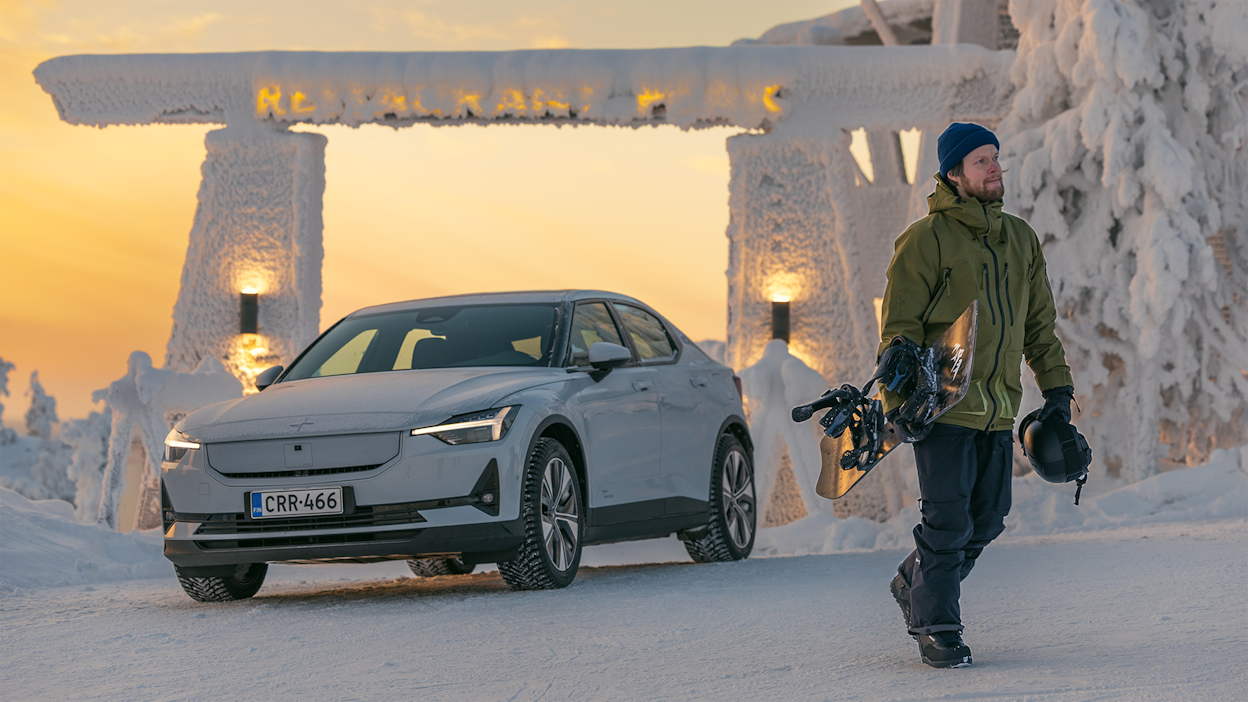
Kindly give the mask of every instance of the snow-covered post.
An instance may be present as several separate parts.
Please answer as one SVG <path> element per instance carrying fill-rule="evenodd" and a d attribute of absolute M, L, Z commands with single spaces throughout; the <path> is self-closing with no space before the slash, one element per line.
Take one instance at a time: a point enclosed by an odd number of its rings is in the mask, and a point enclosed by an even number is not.
<path fill-rule="evenodd" d="M 208 356 L 219 360 L 251 390 L 254 376 L 269 365 L 287 363 L 318 334 L 321 301 L 322 229 L 322 198 L 325 186 L 324 155 L 326 137 L 309 133 L 295 133 L 242 116 L 225 128 L 207 133 L 207 156 L 203 165 L 198 207 L 192 228 L 165 363 L 167 368 L 188 372 Z M 246 288 L 259 294 L 258 334 L 240 334 L 240 295 Z"/>
<path fill-rule="evenodd" d="M 129 357 L 127 374 L 104 390 L 98 390 L 92 395 L 95 401 L 105 400 L 111 413 L 111 427 L 98 521 L 114 530 L 118 528 L 120 503 L 125 490 L 126 471 L 132 437 L 137 427 L 146 456 L 144 485 L 140 495 L 136 521 L 137 528 L 148 528 L 159 525 L 159 472 L 164 439 L 169 430 L 165 415 L 171 412 L 185 413 L 206 405 L 242 396 L 242 385 L 218 360 L 205 357 L 191 374 L 164 369 L 154 369 L 149 355 L 137 350 Z"/>
<path fill-rule="evenodd" d="M 728 283 L 729 287 L 728 362 L 739 369 L 757 362 L 771 337 L 771 302 L 779 295 L 790 299 L 790 352 L 826 378 L 855 378 L 874 365 L 877 327 L 872 315 L 872 297 L 883 289 L 859 278 L 861 238 L 851 235 L 854 173 L 855 166 L 848 150 L 849 135 L 838 129 L 831 134 L 788 138 L 776 133 L 730 137 L 727 144 L 731 164 Z"/>
<path fill-rule="evenodd" d="M 866 179 L 849 153 L 849 130 L 828 124 L 823 131 L 788 138 L 778 129 L 769 134 L 736 136 L 727 140 L 731 167 L 729 236 L 730 242 L 728 360 L 737 369 L 757 363 L 771 339 L 770 304 L 776 295 L 790 298 L 790 342 L 784 350 L 818 373 L 824 380 L 803 388 L 790 387 L 783 391 L 799 404 L 816 399 L 828 387 L 864 382 L 874 368 L 879 336 L 874 300 L 882 296 L 894 239 L 910 221 L 904 205 L 911 192 L 903 174 L 895 132 L 871 130 L 874 184 Z M 852 494 L 833 503 L 814 496 L 812 482 L 808 500 L 830 506 L 840 516 L 856 515 L 883 521 L 899 509 L 899 476 L 913 458 L 908 452 L 874 471 Z M 760 487 L 768 492 L 771 478 L 775 466 L 764 465 L 760 469 Z M 758 454 L 759 462 L 780 461 L 783 449 Z M 794 446 L 786 440 L 796 479 L 801 480 Z M 817 450 L 818 436 L 802 440 Z M 753 396 L 764 392 L 761 375 Z M 817 453 L 813 479 L 818 477 Z"/>

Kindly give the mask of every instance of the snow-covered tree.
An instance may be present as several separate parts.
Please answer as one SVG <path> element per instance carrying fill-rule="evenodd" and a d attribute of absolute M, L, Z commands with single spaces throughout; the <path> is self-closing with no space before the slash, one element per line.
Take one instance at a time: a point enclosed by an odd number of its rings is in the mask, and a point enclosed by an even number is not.
<path fill-rule="evenodd" d="M 30 405 L 25 417 L 28 433 L 33 436 L 45 439 L 51 438 L 53 425 L 59 422 L 56 411 L 56 402 L 54 397 L 47 395 L 38 379 L 38 371 L 34 371 L 31 375 L 29 388 L 26 394 L 31 398 Z"/>
<path fill-rule="evenodd" d="M 1043 242 L 1060 317 L 1058 323 L 1076 379 L 1082 422 L 1106 472 L 1136 481 L 1158 470 L 1159 440 L 1170 445 L 1171 460 L 1203 463 L 1214 448 L 1244 444 L 1248 362 L 1248 189 L 1248 3 L 1238 0 L 1011 0 L 1009 10 L 1021 36 L 1013 76 L 1017 91 L 1000 131 L 1008 137 L 1001 150 L 1017 184 L 1008 204 L 1032 224 Z"/>
<path fill-rule="evenodd" d="M 8 378 L 9 372 L 15 368 L 15 365 L 0 358 L 0 396 L 6 397 L 10 395 L 8 387 Z M 9 445 L 15 442 L 16 434 L 13 429 L 4 427 L 3 422 L 3 415 L 4 405 L 0 402 L 0 445 Z"/>
<path fill-rule="evenodd" d="M 63 424 L 60 434 L 60 440 L 72 448 L 72 456 L 66 471 L 67 478 L 75 483 L 75 494 L 76 518 L 80 523 L 93 524 L 98 521 L 111 425 L 111 411 L 106 407 L 103 412 L 91 412 L 86 419 L 70 420 Z"/>
<path fill-rule="evenodd" d="M 75 503 L 76 489 L 75 482 L 68 476 L 67 469 L 72 460 L 73 449 L 58 439 L 41 439 L 38 456 L 31 470 L 32 478 L 44 489 L 45 499 L 60 499 L 71 503 Z"/>

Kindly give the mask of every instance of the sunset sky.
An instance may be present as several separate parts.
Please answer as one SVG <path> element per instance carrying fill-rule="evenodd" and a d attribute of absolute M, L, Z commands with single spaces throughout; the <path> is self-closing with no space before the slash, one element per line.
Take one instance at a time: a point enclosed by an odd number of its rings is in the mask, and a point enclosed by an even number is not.
<path fill-rule="evenodd" d="M 0 356 L 13 364 L 3 421 L 22 428 L 31 371 L 56 399 L 61 420 L 84 416 L 93 408 L 89 394 L 123 375 L 129 352 L 143 349 L 161 366 L 196 202 L 207 125 L 91 128 L 65 125 L 30 73 L 41 61 L 60 55 L 275 50 L 461 51 L 542 48 L 645 48 L 728 44 L 781 23 L 812 18 L 855 4 L 858 0 L 679 0 L 532 2 L 417 2 L 284 0 L 199 2 L 166 0 L 0 1 Z M 440 294 L 515 289 L 602 287 L 635 296 L 658 308 L 695 339 L 725 337 L 728 164 L 724 141 L 735 129 L 682 132 L 675 128 L 416 127 L 396 131 L 385 127 L 302 127 L 328 136 L 321 329 L 360 306 Z"/>

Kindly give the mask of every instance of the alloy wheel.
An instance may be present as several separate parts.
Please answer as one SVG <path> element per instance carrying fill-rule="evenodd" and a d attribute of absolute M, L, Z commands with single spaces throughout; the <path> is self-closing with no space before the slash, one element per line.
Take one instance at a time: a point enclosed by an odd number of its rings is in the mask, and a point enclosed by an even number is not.
<path fill-rule="evenodd" d="M 547 463 L 543 472 L 541 488 L 541 525 L 545 551 L 552 565 L 561 572 L 566 571 L 571 565 L 577 549 L 579 537 L 579 506 L 571 472 L 567 464 L 556 456 Z"/>
<path fill-rule="evenodd" d="M 721 503 L 730 538 L 738 548 L 743 548 L 750 543 L 754 531 L 755 497 L 752 473 L 743 454 L 738 451 L 733 451 L 726 457 L 723 473 Z"/>

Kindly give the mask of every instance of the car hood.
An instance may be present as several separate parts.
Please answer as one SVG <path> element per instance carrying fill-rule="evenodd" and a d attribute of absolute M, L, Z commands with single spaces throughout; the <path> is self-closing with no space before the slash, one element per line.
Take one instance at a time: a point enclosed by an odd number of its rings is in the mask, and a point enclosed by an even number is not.
<path fill-rule="evenodd" d="M 192 413 L 179 422 L 176 428 L 194 440 L 206 443 L 297 436 L 393 431 L 437 424 L 455 415 L 489 408 L 508 395 L 534 386 L 563 380 L 568 376 L 563 369 L 539 368 L 464 368 L 383 372 L 282 382 L 254 395 L 209 406 Z"/>

